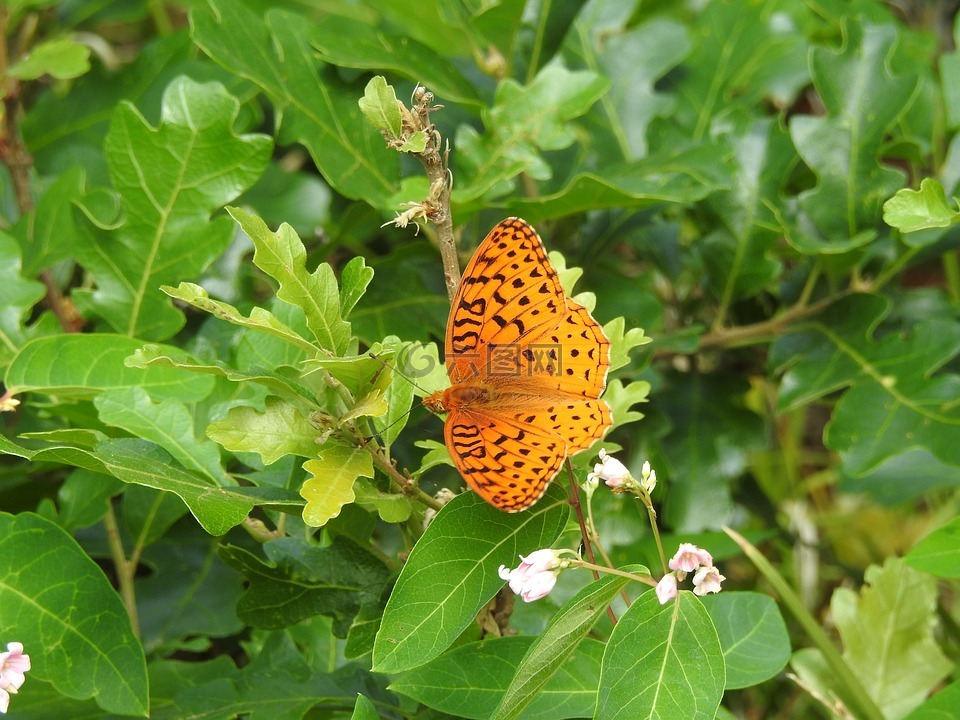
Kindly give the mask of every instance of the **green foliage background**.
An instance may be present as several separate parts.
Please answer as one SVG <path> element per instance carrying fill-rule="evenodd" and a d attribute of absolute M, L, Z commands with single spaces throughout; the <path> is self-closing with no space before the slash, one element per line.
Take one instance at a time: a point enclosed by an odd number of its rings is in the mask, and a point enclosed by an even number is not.
<path fill-rule="evenodd" d="M 682 2 L 256 2 L 105 2 L 10 0 L 3 9 L 0 268 L 0 364 L 6 396 L 22 403 L 0 417 L 0 643 L 23 641 L 34 665 L 13 705 L 18 717 L 492 717 L 832 717 L 824 698 L 835 698 L 856 718 L 918 718 L 957 707 L 952 659 L 958 655 L 960 428 L 960 278 L 957 189 L 960 178 L 960 29 L 949 3 L 773 0 Z M 447 382 L 434 343 L 443 337 L 448 304 L 433 226 L 393 228 L 390 218 L 432 191 L 414 156 L 426 134 L 396 151 L 378 130 L 396 125 L 391 87 L 404 103 L 419 82 L 443 105 L 429 116 L 450 152 L 452 216 L 464 257 L 499 219 L 516 214 L 537 225 L 570 292 L 580 292 L 612 339 L 615 371 L 606 390 L 617 425 L 605 442 L 636 474 L 648 459 L 660 478 L 654 497 L 668 555 L 684 540 L 709 549 L 728 580 L 721 595 L 660 606 L 644 585 L 567 570 L 550 598 L 506 611 L 496 568 L 540 547 L 579 545 L 561 480 L 533 510 L 508 517 L 466 493 L 448 504 L 425 533 L 423 517 L 437 488 L 461 485 L 439 442 L 441 425 L 415 399 Z M 592 501 L 597 530 L 615 565 L 663 574 L 642 504 L 601 489 Z M 732 542 L 722 527 L 733 527 L 762 550 Z M 574 464 L 581 482 L 596 456 L 581 455 Z M 519 637 L 489 635 L 507 619 Z"/>

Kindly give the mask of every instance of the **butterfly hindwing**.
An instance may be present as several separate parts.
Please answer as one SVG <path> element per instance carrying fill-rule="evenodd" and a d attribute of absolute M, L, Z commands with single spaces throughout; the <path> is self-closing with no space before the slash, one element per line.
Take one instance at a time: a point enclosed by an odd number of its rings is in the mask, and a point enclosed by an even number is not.
<path fill-rule="evenodd" d="M 516 512 L 527 508 L 540 498 L 559 469 L 566 455 L 566 445 L 562 438 L 540 428 L 510 419 L 468 410 L 454 410 L 447 418 L 444 429 L 446 443 L 454 463 L 464 479 L 485 501 L 501 510 Z"/>

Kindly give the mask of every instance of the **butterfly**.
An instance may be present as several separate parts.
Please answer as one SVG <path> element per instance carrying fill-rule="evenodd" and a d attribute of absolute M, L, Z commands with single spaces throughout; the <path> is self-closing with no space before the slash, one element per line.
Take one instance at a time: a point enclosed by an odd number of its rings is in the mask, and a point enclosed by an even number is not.
<path fill-rule="evenodd" d="M 435 414 L 447 413 L 444 429 L 445 442 L 454 463 L 468 485 L 491 505 L 506 512 L 524 511 L 540 499 L 567 457 L 590 447 L 612 424 L 610 408 L 601 398 L 610 362 L 609 340 L 587 309 L 566 295 L 536 230 L 522 219 L 508 218 L 496 225 L 482 241 L 464 272 L 451 307 L 446 333 L 445 362 L 451 386 L 426 397 L 422 403 Z"/>

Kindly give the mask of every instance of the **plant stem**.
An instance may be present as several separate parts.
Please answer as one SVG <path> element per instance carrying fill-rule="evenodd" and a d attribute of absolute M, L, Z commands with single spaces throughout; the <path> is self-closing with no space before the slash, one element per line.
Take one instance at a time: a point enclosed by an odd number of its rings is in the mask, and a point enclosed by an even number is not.
<path fill-rule="evenodd" d="M 724 527 L 724 532 L 740 546 L 744 553 L 776 591 L 781 601 L 796 619 L 815 646 L 819 649 L 837 684 L 845 691 L 845 695 L 856 717 L 862 720 L 884 720 L 884 716 L 840 654 L 817 620 L 813 617 L 790 585 L 756 547 L 732 529 Z"/>

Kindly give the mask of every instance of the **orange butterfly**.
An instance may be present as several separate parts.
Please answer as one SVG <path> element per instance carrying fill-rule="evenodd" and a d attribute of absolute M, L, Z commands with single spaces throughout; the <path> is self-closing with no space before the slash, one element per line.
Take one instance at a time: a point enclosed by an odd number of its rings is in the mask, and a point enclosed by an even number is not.
<path fill-rule="evenodd" d="M 587 309 L 565 295 L 537 232 L 521 218 L 508 218 L 493 228 L 480 245 L 465 270 L 452 305 L 446 333 L 445 360 L 451 388 L 428 395 L 422 403 L 434 413 L 449 413 L 444 426 L 445 441 L 454 463 L 469 486 L 488 503 L 507 512 L 520 512 L 538 501 L 568 456 L 586 449 L 608 429 L 612 421 L 608 404 L 599 397 L 604 390 L 609 363 L 609 341 Z"/>

